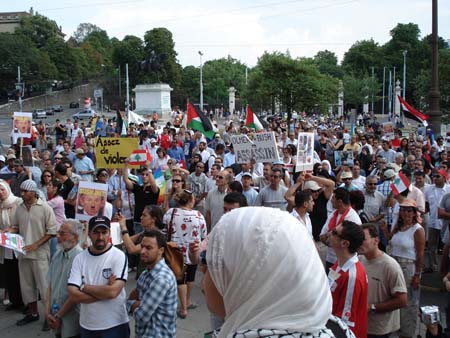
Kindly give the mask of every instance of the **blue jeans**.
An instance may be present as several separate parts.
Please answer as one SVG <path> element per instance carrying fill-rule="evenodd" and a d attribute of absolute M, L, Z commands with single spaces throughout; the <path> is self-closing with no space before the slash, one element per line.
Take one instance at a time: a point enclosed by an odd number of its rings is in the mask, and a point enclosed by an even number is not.
<path fill-rule="evenodd" d="M 89 330 L 85 329 L 82 327 L 80 327 L 80 333 L 81 338 L 129 338 L 130 336 L 130 330 L 129 323 L 125 323 L 108 329 L 102 330 Z"/>

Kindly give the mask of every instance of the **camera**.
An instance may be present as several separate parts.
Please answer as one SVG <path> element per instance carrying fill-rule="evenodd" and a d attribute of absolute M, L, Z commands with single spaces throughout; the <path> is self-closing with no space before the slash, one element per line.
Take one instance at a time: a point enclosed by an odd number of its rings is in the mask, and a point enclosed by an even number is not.
<path fill-rule="evenodd" d="M 424 306 L 420 307 L 420 313 L 422 322 L 427 325 L 435 324 L 440 322 L 440 316 L 439 307 L 437 306 L 432 305 L 430 306 Z"/>

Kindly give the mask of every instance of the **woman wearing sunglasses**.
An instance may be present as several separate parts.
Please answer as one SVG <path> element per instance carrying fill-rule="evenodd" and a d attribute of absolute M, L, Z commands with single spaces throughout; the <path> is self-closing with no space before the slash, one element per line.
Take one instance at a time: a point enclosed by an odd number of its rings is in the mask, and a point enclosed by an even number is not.
<path fill-rule="evenodd" d="M 164 212 L 167 212 L 170 208 L 174 208 L 178 205 L 176 200 L 175 199 L 176 194 L 182 192 L 185 187 L 185 182 L 181 175 L 177 174 L 174 174 L 171 180 L 171 189 L 164 196 Z"/>
<path fill-rule="evenodd" d="M 186 265 L 186 271 L 183 279 L 178 281 L 178 295 L 180 302 L 180 309 L 177 313 L 179 317 L 183 319 L 187 317 L 188 309 L 194 309 L 198 305 L 190 302 L 190 296 L 194 284 L 197 265 L 191 263 L 189 256 L 187 253 L 190 242 L 199 242 L 205 238 L 207 234 L 206 223 L 202 214 L 198 211 L 193 209 L 195 202 L 195 197 L 191 190 L 183 190 L 175 194 L 175 199 L 178 203 L 178 207 L 169 209 L 165 214 L 163 218 L 163 223 L 167 224 L 169 241 L 175 242 L 181 248 L 184 253 L 184 262 Z"/>

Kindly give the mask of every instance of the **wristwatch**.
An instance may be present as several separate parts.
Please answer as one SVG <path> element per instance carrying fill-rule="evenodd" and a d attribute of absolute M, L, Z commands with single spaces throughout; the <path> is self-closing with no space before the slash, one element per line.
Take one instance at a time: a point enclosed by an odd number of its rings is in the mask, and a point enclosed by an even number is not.
<path fill-rule="evenodd" d="M 122 236 L 126 234 L 129 234 L 129 231 L 127 230 L 122 230 L 121 232 Z"/>
<path fill-rule="evenodd" d="M 370 312 L 375 313 L 376 311 L 375 303 L 374 305 L 373 302 L 370 306 Z"/>

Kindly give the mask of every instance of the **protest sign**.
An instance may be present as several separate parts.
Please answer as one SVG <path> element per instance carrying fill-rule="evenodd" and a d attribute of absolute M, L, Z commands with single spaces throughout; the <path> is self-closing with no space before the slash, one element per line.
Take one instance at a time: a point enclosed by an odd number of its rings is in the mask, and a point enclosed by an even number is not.
<path fill-rule="evenodd" d="M 95 153 L 97 162 L 96 165 L 99 168 L 123 168 L 126 161 L 134 150 L 138 149 L 138 138 L 118 138 L 98 137 L 95 142 Z"/>
<path fill-rule="evenodd" d="M 33 165 L 32 150 L 31 146 L 22 146 L 21 149 L 21 153 L 23 164 L 23 166 L 28 167 L 32 167 Z"/>
<path fill-rule="evenodd" d="M 276 144 L 276 141 L 274 132 L 263 132 L 261 133 L 249 134 L 250 138 L 246 135 L 243 134 L 239 135 L 231 135 L 231 142 L 233 146 L 235 154 L 236 163 L 247 163 L 254 159 L 257 162 L 274 162 L 278 160 L 279 156 Z"/>
<path fill-rule="evenodd" d="M 11 249 L 20 253 L 25 254 L 24 248 L 25 244 L 25 242 L 22 236 L 18 234 L 8 233 L 10 232 L 4 232 L 6 233 L 1 233 L 0 240 L 0 246 Z"/>
<path fill-rule="evenodd" d="M 354 162 L 353 157 L 353 152 L 351 151 L 335 151 L 334 154 L 335 162 L 335 166 L 339 166 L 344 165 L 353 166 Z"/>
<path fill-rule="evenodd" d="M 122 237 L 120 225 L 118 222 L 111 222 L 111 227 L 110 231 L 111 237 L 110 237 L 112 245 L 119 245 L 123 243 Z"/>
<path fill-rule="evenodd" d="M 95 183 L 86 181 L 80 181 L 79 183 L 77 199 L 76 200 L 76 219 L 89 221 L 88 220 L 95 216 L 104 216 L 105 212 L 105 207 L 107 196 L 108 184 Z"/>
<path fill-rule="evenodd" d="M 383 126 L 384 136 L 388 139 L 392 139 L 394 134 L 394 127 L 393 122 L 385 122 L 384 124 L 383 122 Z"/>
<path fill-rule="evenodd" d="M 18 112 L 14 112 L 13 119 L 13 137 L 19 138 L 17 137 L 31 138 L 32 118 L 32 113 Z"/>
<path fill-rule="evenodd" d="M 299 133 L 298 137 L 297 152 L 297 163 L 295 171 L 313 170 L 314 158 L 314 133 Z"/>

